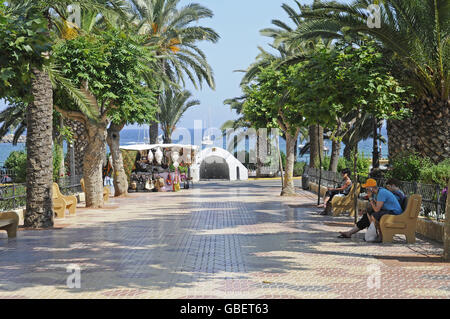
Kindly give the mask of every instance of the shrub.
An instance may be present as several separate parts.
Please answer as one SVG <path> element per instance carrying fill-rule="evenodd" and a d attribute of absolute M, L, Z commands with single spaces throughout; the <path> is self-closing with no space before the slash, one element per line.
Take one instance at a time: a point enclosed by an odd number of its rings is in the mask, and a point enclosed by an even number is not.
<path fill-rule="evenodd" d="M 294 165 L 294 176 L 299 176 L 303 175 L 304 168 L 306 165 L 306 163 L 304 162 L 296 162 Z"/>
<path fill-rule="evenodd" d="M 53 181 L 56 182 L 57 182 L 60 176 L 59 175 L 60 167 L 63 159 L 61 150 L 62 146 L 56 143 L 55 142 L 53 149 Z"/>
<path fill-rule="evenodd" d="M 18 183 L 22 183 L 26 181 L 26 173 L 27 159 L 27 155 L 25 151 L 14 151 L 9 154 L 9 155 L 4 164 L 4 166 L 8 169 L 12 170 L 14 173 L 14 179 L 13 177 L 14 182 Z"/>
<path fill-rule="evenodd" d="M 432 165 L 430 159 L 422 156 L 416 153 L 404 152 L 394 157 L 391 162 L 391 169 L 386 173 L 385 177 L 389 179 L 390 178 L 395 178 L 402 181 L 418 181 L 421 175 L 421 171 L 428 168 Z"/>
<path fill-rule="evenodd" d="M 421 169 L 420 176 L 420 182 L 428 184 L 438 184 L 442 187 L 447 186 L 450 178 L 450 159 L 447 159 L 438 164 L 427 166 Z"/>

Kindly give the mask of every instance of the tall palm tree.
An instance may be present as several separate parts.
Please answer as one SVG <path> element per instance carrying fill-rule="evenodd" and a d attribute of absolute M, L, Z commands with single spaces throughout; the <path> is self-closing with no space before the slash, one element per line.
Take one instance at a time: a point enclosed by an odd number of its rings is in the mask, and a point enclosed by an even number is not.
<path fill-rule="evenodd" d="M 165 75 L 173 82 L 185 84 L 185 76 L 197 88 L 202 86 L 204 80 L 210 88 L 215 89 L 215 84 L 212 69 L 206 59 L 206 55 L 196 44 L 201 41 L 216 43 L 220 36 L 211 28 L 196 25 L 199 20 L 213 17 L 213 12 L 205 7 L 195 3 L 180 7 L 180 0 L 131 0 L 132 5 L 133 21 L 139 33 L 148 35 L 147 45 L 156 47 L 160 61 L 160 72 Z M 158 132 L 158 122 L 153 122 L 150 126 L 150 144 L 156 143 Z"/>
<path fill-rule="evenodd" d="M 2 123 L 0 130 L 0 140 L 11 131 L 14 131 L 13 136 L 13 140 L 12 144 L 16 146 L 20 138 L 26 130 L 26 115 L 27 105 L 24 101 L 10 100 L 8 102 L 9 106 L 0 112 L 0 123 Z"/>
<path fill-rule="evenodd" d="M 53 223 L 52 184 L 53 180 L 52 141 L 53 95 L 52 80 L 47 68 L 32 68 L 33 77 L 31 87 L 33 102 L 28 104 L 27 113 L 27 180 L 26 184 L 27 192 L 27 204 L 24 222 L 26 227 L 42 228 L 51 227 Z M 12 9 L 23 12 L 25 17 L 31 12 L 37 12 L 48 21 L 47 30 L 49 36 L 54 27 L 54 20 L 60 17 L 67 17 L 67 8 L 71 5 L 77 4 L 80 8 L 93 9 L 99 12 L 113 12 L 120 9 L 124 6 L 124 2 L 120 0 L 113 0 L 107 1 L 97 0 L 12 0 L 7 3 Z M 51 51 L 46 55 L 51 59 Z"/>
<path fill-rule="evenodd" d="M 282 4 L 282 8 L 289 17 L 290 21 L 293 25 L 293 27 L 283 21 L 276 19 L 271 21 L 274 27 L 261 30 L 262 35 L 270 37 L 274 39 L 274 46 L 280 53 L 282 59 L 279 63 L 296 63 L 304 59 L 305 55 L 311 52 L 318 46 L 332 47 L 332 42 L 320 37 L 312 37 L 306 41 L 292 43 L 291 39 L 293 33 L 301 27 L 305 22 L 305 18 L 300 16 L 300 12 L 307 12 L 312 10 L 312 6 L 302 4 L 298 1 L 295 1 L 296 9 L 286 3 Z M 309 146 L 310 156 L 310 167 L 316 167 L 320 157 L 319 153 L 323 148 L 324 141 L 323 136 L 324 128 L 313 124 L 309 128 L 308 133 L 310 140 Z M 260 67 L 256 63 L 249 71 L 247 76 L 251 77 L 255 71 L 255 67 Z M 268 61 L 272 60 L 267 53 L 262 52 Z M 314 3 L 318 2 L 314 0 Z"/>
<path fill-rule="evenodd" d="M 160 121 L 164 135 L 164 143 L 168 144 L 172 143 L 171 137 L 176 128 L 177 124 L 185 112 L 190 108 L 197 105 L 200 105 L 200 100 L 190 100 L 192 93 L 186 90 L 182 91 L 178 91 L 175 89 L 170 88 L 166 88 L 159 103 L 160 109 Z"/>
<path fill-rule="evenodd" d="M 373 2 L 372 0 L 355 0 L 350 4 L 316 1 L 313 10 L 303 12 L 298 16 L 308 20 L 294 32 L 289 41 L 294 44 L 319 35 L 331 39 L 343 39 L 349 35 L 355 38 L 369 36 L 381 43 L 390 58 L 388 62 L 391 66 L 394 73 L 407 84 L 412 86 L 416 96 L 410 107 L 413 112 L 412 118 L 402 121 L 388 121 L 389 151 L 391 156 L 405 149 L 413 149 L 437 162 L 450 157 L 450 100 L 449 96 L 450 88 L 450 0 L 386 0 L 380 1 L 381 24 L 379 28 L 370 27 L 367 22 L 371 17 L 367 9 Z"/>

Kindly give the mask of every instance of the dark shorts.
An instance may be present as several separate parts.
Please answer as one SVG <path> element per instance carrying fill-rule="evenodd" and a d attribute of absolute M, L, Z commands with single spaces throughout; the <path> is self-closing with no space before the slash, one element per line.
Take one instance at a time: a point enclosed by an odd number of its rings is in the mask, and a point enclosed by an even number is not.
<path fill-rule="evenodd" d="M 378 221 L 380 221 L 382 216 L 386 215 L 387 214 L 395 215 L 396 214 L 392 211 L 388 210 L 383 210 L 383 209 L 378 212 L 376 212 L 368 213 L 372 216 Z"/>

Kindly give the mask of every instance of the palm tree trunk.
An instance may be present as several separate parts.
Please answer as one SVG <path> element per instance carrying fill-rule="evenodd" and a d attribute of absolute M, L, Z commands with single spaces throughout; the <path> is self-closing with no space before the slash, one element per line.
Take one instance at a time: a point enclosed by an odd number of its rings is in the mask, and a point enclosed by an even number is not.
<path fill-rule="evenodd" d="M 109 146 L 112 158 L 112 164 L 114 172 L 113 178 L 114 188 L 114 197 L 122 196 L 126 196 L 128 192 L 128 179 L 124 169 L 123 159 L 122 154 L 120 148 L 120 132 L 123 128 L 125 124 L 116 124 L 112 123 L 108 129 L 107 133 L 107 142 Z"/>
<path fill-rule="evenodd" d="M 166 135 L 165 133 L 164 138 L 164 143 L 167 144 L 171 144 L 172 142 L 171 135 Z"/>
<path fill-rule="evenodd" d="M 52 197 L 53 165 L 52 142 L 53 94 L 51 82 L 48 74 L 44 71 L 33 69 L 34 78 L 32 81 L 32 92 L 34 101 L 28 105 L 27 114 L 27 138 L 26 142 L 27 154 L 27 165 L 26 184 L 27 194 L 26 211 L 24 221 L 25 227 L 40 228 L 47 228 L 53 226 L 53 206 Z"/>
<path fill-rule="evenodd" d="M 437 163 L 447 158 L 450 158 L 450 125 L 450 101 L 440 101 L 433 97 L 429 97 L 412 103 L 410 107 L 413 112 L 412 117 L 402 120 L 388 120 L 388 139 L 389 155 L 390 159 L 403 152 L 413 150 L 423 156 L 429 157 L 433 162 Z"/>
<path fill-rule="evenodd" d="M 297 129 L 297 133 L 293 136 L 290 132 L 286 132 L 286 163 L 283 187 L 281 194 L 281 196 L 291 196 L 296 194 L 295 191 L 293 175 L 294 172 L 295 154 L 294 150 L 299 131 Z"/>
<path fill-rule="evenodd" d="M 447 195 L 445 213 L 446 219 L 445 217 L 444 240 L 444 260 L 446 261 L 450 261 L 450 210 L 450 179 L 447 185 Z"/>
<path fill-rule="evenodd" d="M 88 120 L 86 123 L 86 128 L 88 139 L 88 143 L 85 154 L 83 168 L 83 175 L 85 183 L 86 207 L 99 208 L 103 207 L 104 204 L 103 199 L 103 183 L 102 174 L 104 158 L 106 151 L 106 146 L 107 130 L 106 123 L 95 123 Z"/>
<path fill-rule="evenodd" d="M 149 134 L 150 144 L 157 144 L 158 132 L 159 134 L 158 127 L 159 129 L 158 125 L 159 123 L 155 121 L 150 123 Z"/>

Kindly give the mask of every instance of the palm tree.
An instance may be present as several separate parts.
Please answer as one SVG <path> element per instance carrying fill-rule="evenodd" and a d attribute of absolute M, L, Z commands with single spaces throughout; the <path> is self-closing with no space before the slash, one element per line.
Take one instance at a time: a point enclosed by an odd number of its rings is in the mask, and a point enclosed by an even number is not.
<path fill-rule="evenodd" d="M 176 128 L 177 124 L 185 112 L 190 108 L 197 105 L 201 105 L 199 100 L 189 100 L 192 96 L 191 92 L 187 91 L 178 91 L 175 89 L 170 88 L 166 88 L 159 103 L 160 111 L 160 121 L 164 135 L 164 143 L 168 144 L 172 143 L 171 137 Z"/>
<path fill-rule="evenodd" d="M 28 227 L 41 228 L 51 227 L 53 223 L 52 185 L 53 180 L 52 145 L 53 93 L 51 76 L 46 68 L 32 68 L 33 77 L 31 87 L 33 102 L 28 104 L 27 111 L 27 180 L 26 184 L 27 192 L 27 204 L 24 224 Z M 99 0 L 26 0 L 12 0 L 7 3 L 12 9 L 23 13 L 25 17 L 31 12 L 37 12 L 48 21 L 46 34 L 50 34 L 54 27 L 54 20 L 60 17 L 67 17 L 67 8 L 71 5 L 77 4 L 82 9 L 93 9 L 99 11 L 113 12 L 123 7 L 124 2 L 120 0 L 103 1 Z M 47 57 L 51 59 L 51 53 L 47 52 Z"/>
<path fill-rule="evenodd" d="M 332 47 L 332 42 L 320 37 L 312 37 L 306 41 L 292 43 L 291 39 L 293 34 L 304 24 L 306 19 L 300 16 L 300 12 L 308 12 L 312 10 L 312 5 L 302 5 L 299 1 L 295 1 L 297 8 L 294 8 L 289 5 L 284 3 L 282 7 L 285 12 L 289 17 L 294 26 L 293 28 L 281 20 L 271 20 L 274 27 L 261 30 L 262 35 L 270 37 L 274 39 L 274 43 L 273 47 L 279 50 L 282 60 L 280 63 L 296 63 L 304 59 L 305 55 L 309 53 L 319 46 Z M 323 148 L 323 134 L 324 128 L 313 124 L 309 126 L 308 134 L 310 139 L 309 147 L 310 155 L 310 167 L 316 167 L 317 163 L 320 158 L 319 153 Z M 259 65 L 255 64 L 248 72 L 248 77 L 251 77 Z M 266 57 L 267 62 L 274 60 L 265 51 L 261 54 Z M 266 65 L 263 62 L 261 66 Z M 314 0 L 314 3 L 318 2 Z"/>
<path fill-rule="evenodd" d="M 147 45 L 155 47 L 160 58 L 160 72 L 168 77 L 172 82 L 185 84 L 185 76 L 197 88 L 202 86 L 204 80 L 210 88 L 215 89 L 215 84 L 212 70 L 206 59 L 206 55 L 196 44 L 201 41 L 206 41 L 214 43 L 218 42 L 219 36 L 213 29 L 195 25 L 199 20 L 213 17 L 213 12 L 205 7 L 194 3 L 179 8 L 180 0 L 131 0 L 132 5 L 133 21 L 139 33 L 148 35 Z M 158 123 L 153 121 L 150 125 L 150 143 L 155 145 L 158 134 Z"/>
<path fill-rule="evenodd" d="M 12 144 L 16 146 L 20 138 L 26 130 L 26 117 L 27 103 L 17 100 L 13 100 L 9 99 L 8 104 L 9 104 L 7 108 L 0 112 L 0 122 L 2 125 L 0 128 L 0 140 L 11 131 L 14 130 L 13 136 L 13 140 Z"/>
<path fill-rule="evenodd" d="M 390 157 L 406 149 L 413 149 L 437 162 L 450 157 L 450 113 L 450 101 L 449 97 L 450 87 L 449 71 L 450 59 L 450 2 L 446 0 L 380 0 L 381 24 L 380 28 L 371 28 L 367 22 L 370 17 L 367 7 L 372 4 L 373 0 L 355 0 L 352 4 L 316 1 L 313 10 L 302 12 L 298 17 L 308 20 L 292 34 L 289 41 L 291 45 L 319 36 L 331 39 L 345 39 L 348 35 L 354 38 L 371 37 L 381 43 L 390 59 L 386 61 L 391 66 L 393 73 L 413 88 L 416 96 L 410 107 L 413 113 L 411 118 L 401 121 L 388 121 L 389 147 Z"/>

